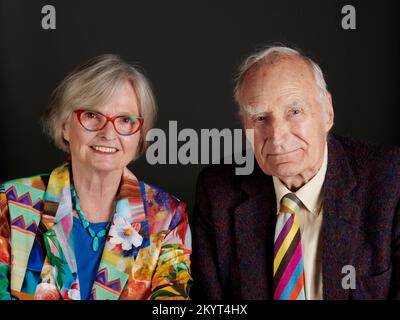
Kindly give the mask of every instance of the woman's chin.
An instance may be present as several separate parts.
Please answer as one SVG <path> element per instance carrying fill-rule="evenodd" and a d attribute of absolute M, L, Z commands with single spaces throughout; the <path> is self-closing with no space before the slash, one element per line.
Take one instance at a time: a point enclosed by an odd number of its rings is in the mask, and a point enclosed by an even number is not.
<path fill-rule="evenodd" d="M 92 162 L 90 166 L 93 170 L 101 172 L 106 172 L 111 171 L 120 170 L 124 167 L 123 165 L 119 165 L 114 161 L 115 162 L 107 161 L 94 161 L 96 162 Z"/>

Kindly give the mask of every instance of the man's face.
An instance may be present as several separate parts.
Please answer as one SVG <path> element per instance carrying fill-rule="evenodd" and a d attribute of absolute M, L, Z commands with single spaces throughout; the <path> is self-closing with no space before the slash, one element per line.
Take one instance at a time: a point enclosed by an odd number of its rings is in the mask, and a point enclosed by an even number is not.
<path fill-rule="evenodd" d="M 240 95 L 241 104 L 244 110 L 244 122 L 246 129 L 254 129 L 254 151 L 256 159 L 260 167 L 266 174 L 276 176 L 283 179 L 299 177 L 308 180 L 315 175 L 322 163 L 325 143 L 327 134 L 333 124 L 333 110 L 330 95 L 326 100 L 325 112 L 318 98 L 319 93 L 312 73 L 309 66 L 301 58 L 293 58 L 283 58 L 270 65 L 261 65 L 250 71 L 245 77 Z"/>

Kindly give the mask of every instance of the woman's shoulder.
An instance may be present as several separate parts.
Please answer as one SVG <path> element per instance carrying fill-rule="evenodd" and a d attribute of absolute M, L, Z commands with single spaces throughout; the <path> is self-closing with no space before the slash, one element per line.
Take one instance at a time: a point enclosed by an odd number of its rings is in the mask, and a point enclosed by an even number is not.
<path fill-rule="evenodd" d="M 159 187 L 149 183 L 142 181 L 140 181 L 142 192 L 144 192 L 147 201 L 150 201 L 155 202 L 160 205 L 179 205 L 177 204 L 182 203 L 184 202 L 177 197 Z"/>
<path fill-rule="evenodd" d="M 144 182 L 140 182 L 144 199 L 142 200 L 145 204 L 145 210 L 149 224 L 149 232 L 152 234 L 163 232 L 177 228 L 181 231 L 180 237 L 185 238 L 186 231 L 188 220 L 185 203 L 176 197 L 156 186 Z"/>
<path fill-rule="evenodd" d="M 182 200 L 159 187 L 142 181 L 140 181 L 142 192 L 144 195 L 147 206 L 152 209 L 152 211 L 162 210 L 165 211 L 174 212 L 178 206 L 187 206 Z"/>
<path fill-rule="evenodd" d="M 13 192 L 22 193 L 38 191 L 38 192 L 45 191 L 48 183 L 49 173 L 42 173 L 44 174 L 39 174 L 31 176 L 13 179 L 0 183 L 0 192 Z"/>

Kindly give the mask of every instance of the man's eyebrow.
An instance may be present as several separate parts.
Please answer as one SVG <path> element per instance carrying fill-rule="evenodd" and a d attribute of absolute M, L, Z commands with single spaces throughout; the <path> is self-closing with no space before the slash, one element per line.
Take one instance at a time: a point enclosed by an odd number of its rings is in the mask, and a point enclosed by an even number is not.
<path fill-rule="evenodd" d="M 297 100 L 294 100 L 288 104 L 287 103 L 286 108 L 298 107 L 301 106 L 299 107 L 304 107 L 308 109 L 312 108 L 311 107 L 311 105 L 305 101 L 296 99 Z"/>
<path fill-rule="evenodd" d="M 265 109 L 264 107 L 258 106 L 256 106 L 246 105 L 242 107 L 246 114 L 250 116 L 251 116 L 262 113 L 268 113 Z"/>
<path fill-rule="evenodd" d="M 286 105 L 287 109 L 289 107 L 296 107 L 304 105 L 304 103 L 303 103 L 297 99 L 296 99 L 292 101 Z"/>

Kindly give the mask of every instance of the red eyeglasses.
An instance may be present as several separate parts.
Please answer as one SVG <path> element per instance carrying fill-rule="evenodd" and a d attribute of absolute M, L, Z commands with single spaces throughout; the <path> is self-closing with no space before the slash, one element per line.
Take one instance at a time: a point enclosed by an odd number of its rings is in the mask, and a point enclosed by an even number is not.
<path fill-rule="evenodd" d="M 112 122 L 114 128 L 117 133 L 124 136 L 128 136 L 133 134 L 140 130 L 143 124 L 144 120 L 142 117 L 137 117 L 133 115 L 123 115 L 119 116 L 109 117 L 99 112 L 87 110 L 75 110 L 76 115 L 79 122 L 83 128 L 89 131 L 99 131 L 103 129 L 108 123 L 108 122 Z"/>

